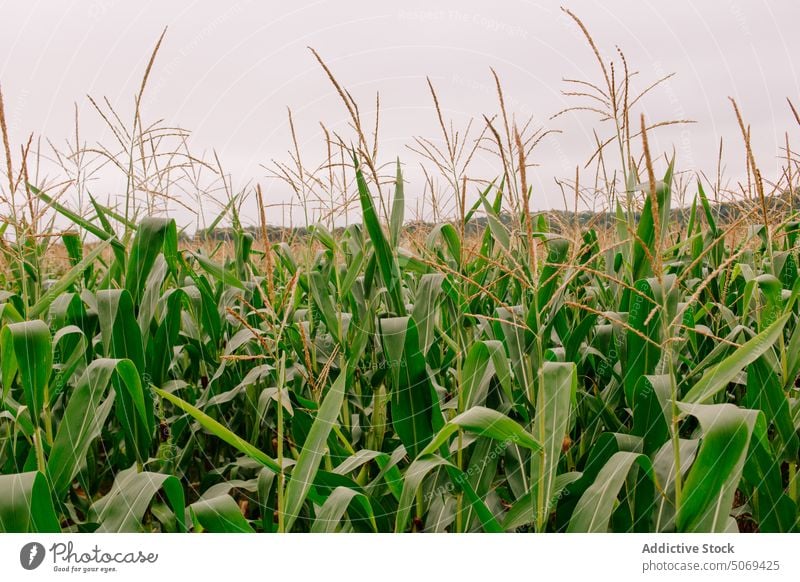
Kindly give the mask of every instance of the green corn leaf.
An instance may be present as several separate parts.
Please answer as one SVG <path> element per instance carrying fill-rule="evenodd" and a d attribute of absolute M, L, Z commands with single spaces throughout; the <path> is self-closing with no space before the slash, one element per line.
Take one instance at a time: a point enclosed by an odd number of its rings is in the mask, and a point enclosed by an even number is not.
<path fill-rule="evenodd" d="M 157 387 L 153 387 L 154 392 L 162 398 L 168 401 L 192 417 L 206 430 L 249 457 L 277 473 L 281 472 L 280 467 L 276 461 L 252 445 L 194 406 L 177 396 Z"/>
<path fill-rule="evenodd" d="M 192 504 L 187 508 L 197 526 L 204 531 L 211 533 L 254 533 L 255 531 L 242 514 L 240 509 L 235 500 L 230 495 L 224 494 L 207 499 L 203 498 Z"/>
<path fill-rule="evenodd" d="M 788 313 L 779 318 L 762 332 L 746 342 L 729 356 L 717 364 L 706 370 L 702 377 L 684 396 L 682 400 L 687 403 L 705 403 L 725 388 L 738 373 L 769 350 L 782 334 L 784 327 L 792 314 Z"/>
<path fill-rule="evenodd" d="M 32 185 L 28 184 L 30 191 L 70 221 L 103 241 L 108 241 L 118 252 L 125 253 L 125 246 L 109 231 L 98 227 L 90 221 L 70 210 L 42 191 Z"/>
<path fill-rule="evenodd" d="M 752 409 L 761 410 L 769 424 L 773 425 L 777 434 L 779 457 L 789 461 L 797 459 L 799 445 L 798 436 L 791 417 L 789 400 L 782 388 L 782 384 L 773 364 L 764 355 L 747 366 L 747 389 L 743 405 Z"/>
<path fill-rule="evenodd" d="M 285 505 L 284 504 L 285 519 L 284 523 L 286 531 L 290 531 L 294 523 L 299 516 L 320 464 L 327 448 L 328 436 L 333 426 L 338 424 L 338 417 L 344 398 L 346 380 L 347 374 L 342 371 L 325 396 L 312 425 L 286 488 Z"/>
<path fill-rule="evenodd" d="M 700 424 L 702 435 L 701 444 L 694 462 L 685 480 L 683 496 L 676 518 L 677 530 L 681 532 L 725 532 L 730 530 L 732 520 L 730 516 L 735 492 L 741 477 L 752 433 L 759 413 L 751 410 L 741 409 L 729 404 L 715 404 L 707 405 L 678 403 L 679 408 L 685 413 L 694 416 Z"/>
<path fill-rule="evenodd" d="M 163 252 L 168 264 L 174 268 L 177 254 L 177 233 L 175 220 L 158 217 L 147 217 L 139 225 L 129 254 L 125 281 L 125 285 L 135 305 L 139 305 L 145 282 L 159 253 Z"/>
<path fill-rule="evenodd" d="M 61 531 L 45 476 L 38 472 L 34 471 L 20 474 L 0 475 L 0 533 L 56 533 Z"/>
<path fill-rule="evenodd" d="M 377 525 L 375 521 L 374 514 L 368 498 L 365 495 L 347 487 L 340 486 L 334 489 L 317 512 L 314 522 L 311 529 L 311 533 L 331 533 L 336 531 L 338 525 L 341 521 L 348 509 L 351 503 L 358 503 L 361 507 L 362 511 L 368 515 L 370 519 L 370 524 L 373 531 L 377 531 Z"/>
<path fill-rule="evenodd" d="M 655 376 L 641 376 L 633 388 L 633 434 L 643 438 L 645 454 L 650 455 L 660 448 L 670 437 L 669 423 L 671 419 L 671 413 L 668 406 L 671 395 L 671 377 L 667 375 L 659 375 Z"/>
<path fill-rule="evenodd" d="M 118 473 L 110 491 L 103 497 L 95 502 L 90 509 L 90 518 L 99 524 L 98 533 L 134 533 L 142 530 L 142 518 L 155 497 L 161 491 L 172 509 L 180 532 L 186 531 L 184 516 L 185 506 L 185 497 L 179 480 L 174 476 L 150 472 L 137 472 L 134 467 Z"/>
<path fill-rule="evenodd" d="M 572 404 L 576 399 L 577 381 L 576 366 L 572 363 L 562 363 L 546 362 L 542 368 L 541 382 L 537 389 L 536 413 L 532 429 L 533 438 L 543 447 L 541 454 L 534 454 L 531 459 L 532 467 L 532 488 L 535 507 L 537 529 L 543 530 L 553 508 L 549 504 L 552 497 L 564 440 L 568 433 Z"/>
<path fill-rule="evenodd" d="M 25 400 L 34 422 L 38 425 L 41 414 L 48 399 L 48 383 L 52 368 L 52 339 L 47 324 L 39 319 L 17 323 L 7 324 L 0 333 L 0 352 L 3 356 L 1 362 L 4 391 L 8 389 L 17 371 L 19 372 Z"/>
<path fill-rule="evenodd" d="M 410 454 L 415 457 L 430 441 L 433 435 L 434 425 L 432 385 L 426 368 L 425 360 L 421 352 L 417 327 L 413 317 L 397 317 L 380 319 L 380 332 L 383 343 L 386 362 L 392 376 L 391 395 L 391 410 L 393 427 Z"/>
<path fill-rule="evenodd" d="M 47 465 L 51 486 L 57 498 L 63 497 L 85 460 L 92 441 L 98 437 L 113 404 L 114 395 L 108 393 L 112 375 L 116 370 L 119 360 L 99 359 L 91 363 L 82 376 L 76 388 L 72 391 L 55 437 Z"/>
<path fill-rule="evenodd" d="M 379 270 L 391 301 L 391 306 L 394 312 L 399 316 L 405 315 L 406 311 L 402 293 L 402 284 L 397 259 L 387 241 L 374 206 L 368 186 L 355 156 L 354 157 L 357 184 L 364 222 L 372 243 Z"/>
<path fill-rule="evenodd" d="M 227 286 L 236 288 L 245 291 L 246 287 L 243 282 L 232 273 L 216 263 L 204 255 L 199 253 L 189 253 L 194 258 L 203 270 L 222 283 Z"/>
<path fill-rule="evenodd" d="M 515 443 L 533 451 L 541 451 L 543 446 L 516 422 L 501 413 L 494 410 L 478 406 L 466 411 L 452 419 L 442 428 L 425 448 L 420 452 L 419 456 L 431 455 L 439 449 L 460 428 L 502 442 Z"/>
<path fill-rule="evenodd" d="M 457 488 L 464 492 L 485 531 L 494 533 L 503 531 L 495 517 L 471 487 L 465 474 L 459 470 L 448 461 L 437 456 L 420 456 L 410 465 L 405 474 L 403 488 L 399 501 L 395 524 L 395 533 L 405 532 L 414 503 L 414 498 L 417 494 L 422 483 L 432 470 L 439 468 L 444 468 Z"/>
<path fill-rule="evenodd" d="M 654 478 L 653 468 L 649 458 L 639 453 L 620 451 L 612 456 L 599 472 L 595 481 L 580 498 L 569 524 L 568 532 L 608 532 L 613 510 L 617 503 L 617 498 L 629 473 L 636 464 L 650 479 Z"/>
<path fill-rule="evenodd" d="M 123 289 L 109 289 L 96 292 L 97 309 L 104 352 L 105 357 L 130 359 L 141 373 L 144 373 L 145 363 L 141 331 L 136 320 L 134 305 L 130 293 Z"/>
<path fill-rule="evenodd" d="M 396 173 L 395 190 L 392 205 L 390 224 L 390 241 L 393 248 L 398 248 L 402 228 L 404 220 L 405 202 L 403 178 L 399 158 L 396 165 L 397 168 Z"/>
<path fill-rule="evenodd" d="M 656 242 L 664 237 L 669 227 L 671 202 L 671 187 L 674 159 L 670 164 L 663 181 L 657 183 L 655 198 L 659 209 L 653 208 L 652 197 L 649 193 L 649 186 L 646 187 L 645 200 L 633 245 L 632 261 L 631 265 L 632 271 L 632 280 L 637 281 L 646 277 L 652 273 L 651 262 L 656 253 Z M 654 231 L 657 223 L 660 227 L 660 232 Z M 658 214 L 658 222 L 656 222 L 656 214 Z"/>
<path fill-rule="evenodd" d="M 107 241 L 99 244 L 88 254 L 76 264 L 45 292 L 40 298 L 28 311 L 28 317 L 38 317 L 44 314 L 54 301 L 64 293 L 77 281 L 82 277 L 88 268 L 93 265 L 111 243 Z"/>

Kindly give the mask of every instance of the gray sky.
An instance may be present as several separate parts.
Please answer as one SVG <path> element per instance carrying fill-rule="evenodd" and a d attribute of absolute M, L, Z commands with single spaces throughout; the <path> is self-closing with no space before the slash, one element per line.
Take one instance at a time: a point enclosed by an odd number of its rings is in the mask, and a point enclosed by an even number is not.
<path fill-rule="evenodd" d="M 421 160 L 406 148 L 418 134 L 439 140 L 439 130 L 424 77 L 432 78 L 446 116 L 458 125 L 498 110 L 490 67 L 501 77 L 509 107 L 520 119 L 532 115 L 537 124 L 564 131 L 543 142 L 534 155 L 541 166 L 531 174 L 536 207 L 563 206 L 553 176 L 572 177 L 594 147 L 593 129 L 607 135 L 611 128 L 588 114 L 571 114 L 549 122 L 550 115 L 575 102 L 562 97 L 563 77 L 600 80 L 595 60 L 574 24 L 559 11 L 559 3 L 518 1 L 488 3 L 472 1 L 382 3 L 378 2 L 123 2 L 31 1 L 0 1 L 0 75 L 13 142 L 20 144 L 31 131 L 61 143 L 72 134 L 74 102 L 79 105 L 82 140 L 108 143 L 110 137 L 85 97 L 108 98 L 127 121 L 150 51 L 164 26 L 170 26 L 150 80 L 143 107 L 146 120 L 158 119 L 191 130 L 194 151 L 215 151 L 240 186 L 249 180 L 262 181 L 270 201 L 289 199 L 285 189 L 261 167 L 272 159 L 287 160 L 290 141 L 285 107 L 292 107 L 301 148 L 312 162 L 322 154 L 319 122 L 346 133 L 346 110 L 306 46 L 315 47 L 362 107 L 365 118 L 372 118 L 376 91 L 381 93 L 383 161 L 398 155 L 409 165 L 407 195 L 412 201 L 422 188 L 421 177 L 413 168 Z M 796 142 L 799 131 L 785 102 L 787 96 L 800 103 L 800 83 L 792 56 L 800 55 L 800 5 L 793 1 L 603 1 L 562 1 L 585 21 L 604 55 L 611 58 L 616 44 L 625 51 L 631 69 L 639 71 L 639 88 L 672 71 L 678 75 L 648 97 L 642 110 L 649 120 L 691 118 L 698 124 L 663 130 L 651 136 L 651 150 L 671 151 L 674 143 L 680 170 L 700 168 L 714 174 L 720 136 L 726 139 L 726 161 L 731 177 L 742 175 L 743 147 L 728 96 L 735 97 L 752 129 L 755 152 L 767 178 L 774 176 L 786 130 Z M 483 154 L 476 162 L 476 172 L 497 173 L 495 162 Z M 112 192 L 123 184 L 96 185 Z"/>

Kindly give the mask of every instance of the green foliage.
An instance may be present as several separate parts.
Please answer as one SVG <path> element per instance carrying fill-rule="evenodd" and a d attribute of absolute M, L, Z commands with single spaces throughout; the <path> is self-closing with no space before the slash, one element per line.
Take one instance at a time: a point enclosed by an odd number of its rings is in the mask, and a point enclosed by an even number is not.
<path fill-rule="evenodd" d="M 12 271 L 0 296 L 0 531 L 326 532 L 485 531 L 588 532 L 797 531 L 800 404 L 795 386 L 800 369 L 799 285 L 795 282 L 797 230 L 791 224 L 754 228 L 738 241 L 723 232 L 701 187 L 687 222 L 673 221 L 671 167 L 654 191 L 641 187 L 641 213 L 617 209 L 615 230 L 554 230 L 545 216 L 535 216 L 517 230 L 502 210 L 504 181 L 485 190 L 460 223 L 441 223 L 419 238 L 403 227 L 406 197 L 399 162 L 390 213 L 382 218 L 357 161 L 354 169 L 364 224 L 330 231 L 320 224 L 308 228 L 303 247 L 282 242 L 266 249 L 236 221 L 231 242 L 211 251 L 180 248 L 174 220 L 146 217 L 129 237 L 117 238 L 111 225 L 133 226 L 94 200 L 95 220 L 79 217 L 37 189 L 32 192 L 94 238 L 91 243 L 72 232 L 63 236 L 68 264 L 46 289 L 22 270 Z M 468 233 L 463 228 L 480 209 L 487 217 Z"/>

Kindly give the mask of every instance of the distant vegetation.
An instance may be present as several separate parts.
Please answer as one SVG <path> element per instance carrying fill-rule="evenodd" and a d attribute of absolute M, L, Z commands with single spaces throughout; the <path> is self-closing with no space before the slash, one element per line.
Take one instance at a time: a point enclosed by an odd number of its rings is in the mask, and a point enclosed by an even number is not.
<path fill-rule="evenodd" d="M 553 232 L 562 232 L 565 226 L 569 227 L 594 228 L 601 230 L 613 229 L 618 221 L 617 213 L 608 211 L 604 212 L 557 210 L 549 210 L 531 213 L 535 221 L 540 217 L 546 220 Z M 239 230 L 229 227 L 217 227 L 212 230 L 201 229 L 191 236 L 181 233 L 181 239 L 185 241 L 234 241 L 238 232 L 248 233 L 255 241 L 263 237 L 262 227 L 256 225 L 244 226 Z M 754 201 L 740 201 L 709 203 L 710 211 L 718 223 L 724 226 L 731 224 L 753 214 Z M 765 197 L 766 207 L 771 219 L 777 220 L 794 216 L 800 209 L 800 193 L 796 192 L 792 198 L 787 190 L 781 194 Z M 271 242 L 294 241 L 302 241 L 313 235 L 314 227 L 283 227 L 272 225 L 266 225 L 266 235 Z M 482 234 L 488 226 L 489 219 L 479 214 L 465 224 L 465 234 L 472 236 Z M 691 216 L 691 207 L 677 207 L 670 210 L 670 223 L 685 228 Z M 409 235 L 417 233 L 428 233 L 436 227 L 435 223 L 415 221 L 404 223 L 404 232 Z M 511 227 L 519 220 L 508 212 L 501 212 L 498 217 L 503 226 Z M 344 225 L 331 230 L 333 235 L 340 236 L 348 229 Z M 641 213 L 635 210 L 629 214 L 636 222 L 640 219 Z"/>

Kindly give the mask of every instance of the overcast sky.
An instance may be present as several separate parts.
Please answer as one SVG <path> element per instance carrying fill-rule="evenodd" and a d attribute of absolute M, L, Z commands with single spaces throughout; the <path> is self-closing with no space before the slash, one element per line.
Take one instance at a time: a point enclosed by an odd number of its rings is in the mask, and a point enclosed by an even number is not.
<path fill-rule="evenodd" d="M 61 143 L 72 134 L 74 102 L 80 110 L 82 140 L 108 142 L 109 136 L 85 97 L 108 98 L 127 120 L 150 52 L 163 27 L 169 26 L 142 105 L 146 121 L 159 118 L 192 131 L 192 148 L 199 152 L 215 150 L 238 184 L 261 180 L 271 201 L 287 199 L 286 189 L 267 177 L 263 166 L 273 159 L 286 160 L 290 141 L 285 107 L 291 106 L 301 146 L 310 158 L 321 154 L 320 120 L 339 132 L 346 132 L 346 110 L 306 46 L 316 48 L 369 117 L 378 91 L 382 102 L 381 141 L 384 161 L 399 155 L 412 166 L 420 159 L 406 149 L 415 136 L 440 137 L 425 78 L 431 77 L 446 116 L 458 124 L 498 111 L 490 66 L 502 80 L 509 108 L 520 118 L 532 116 L 537 124 L 564 131 L 542 143 L 534 157 L 542 166 L 533 172 L 534 202 L 540 208 L 564 205 L 552 177 L 570 177 L 592 150 L 594 129 L 605 135 L 610 129 L 588 114 L 573 114 L 550 121 L 550 115 L 574 103 L 563 96 L 563 78 L 601 80 L 591 51 L 556 3 L 524 1 L 373 2 L 154 2 L 0 1 L 0 75 L 13 142 L 20 144 L 31 131 Z M 793 121 L 785 97 L 800 103 L 800 82 L 793 58 L 800 54 L 800 5 L 793 1 L 596 1 L 563 1 L 585 21 L 604 55 L 611 58 L 617 45 L 625 51 L 631 69 L 639 71 L 639 88 L 672 71 L 678 74 L 643 102 L 647 120 L 689 118 L 699 123 L 653 134 L 651 148 L 660 152 L 676 150 L 678 168 L 715 171 L 719 138 L 726 139 L 726 161 L 732 176 L 741 175 L 743 155 L 739 131 L 727 96 L 735 97 L 752 129 L 755 151 L 766 177 L 774 176 L 787 129 L 796 143 L 800 129 Z M 420 175 L 409 167 L 408 196 L 412 201 L 422 188 Z M 477 169 L 491 171 L 488 158 L 478 161 Z"/>

